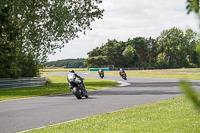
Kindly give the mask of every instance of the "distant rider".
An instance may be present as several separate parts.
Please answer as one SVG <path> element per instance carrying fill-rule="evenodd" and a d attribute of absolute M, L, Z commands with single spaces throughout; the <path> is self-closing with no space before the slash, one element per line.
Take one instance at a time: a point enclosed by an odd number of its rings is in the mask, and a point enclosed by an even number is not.
<path fill-rule="evenodd" d="M 125 73 L 126 76 L 125 70 L 124 72 L 123 68 L 120 68 L 120 72 L 119 73 L 121 77 L 122 75 L 120 74 Z"/>
<path fill-rule="evenodd" d="M 104 72 L 102 68 L 100 68 L 98 72 L 98 73 L 101 78 L 101 72 L 103 75 L 104 78 Z"/>
<path fill-rule="evenodd" d="M 76 74 L 74 70 L 70 70 L 67 76 L 68 84 L 69 82 L 69 88 L 71 92 L 73 88 L 73 84 L 71 84 L 71 82 L 75 82 L 83 84 L 83 88 L 85 89 L 85 86 L 83 80 L 85 78 L 83 78 Z M 76 79 L 77 78 L 79 79 Z"/>

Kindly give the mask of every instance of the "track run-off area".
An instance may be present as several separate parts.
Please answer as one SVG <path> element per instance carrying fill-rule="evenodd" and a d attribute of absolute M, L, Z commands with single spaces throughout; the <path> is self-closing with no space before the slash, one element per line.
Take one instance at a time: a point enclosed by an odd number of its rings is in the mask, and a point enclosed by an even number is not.
<path fill-rule="evenodd" d="M 58 95 L 44 96 L 29 98 L 15 100 L 1 101 L 0 104 L 0 133 L 8 133 L 24 131 L 60 123 L 66 122 L 91 116 L 119 110 L 131 107 L 154 102 L 164 100 L 171 99 L 182 95 L 179 88 L 178 84 L 180 80 L 178 79 L 154 78 L 128 77 L 128 80 L 124 80 L 119 76 L 107 76 L 105 71 L 105 75 L 104 79 L 117 81 L 121 84 L 117 87 L 99 90 L 91 91 L 88 92 L 89 96 L 88 100 L 84 98 L 79 100 L 72 94 L 62 94 Z M 86 78 L 99 78 L 98 74 L 94 75 L 90 74 L 87 72 L 77 72 L 81 77 Z M 190 80 L 191 84 L 196 90 L 200 91 L 200 85 L 199 81 L 194 80 Z M 56 75 L 65 76 L 69 73 L 65 72 L 57 72 L 55 73 L 50 73 L 50 75 Z M 66 78 L 67 83 L 67 76 Z"/>

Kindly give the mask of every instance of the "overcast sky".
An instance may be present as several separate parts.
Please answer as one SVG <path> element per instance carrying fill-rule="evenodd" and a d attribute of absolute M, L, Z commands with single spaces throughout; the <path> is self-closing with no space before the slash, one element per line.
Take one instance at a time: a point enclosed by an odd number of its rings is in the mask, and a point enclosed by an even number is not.
<path fill-rule="evenodd" d="M 175 27 L 179 28 L 184 31 L 189 28 L 190 28 L 197 32 L 198 30 L 198 24 L 196 16 L 193 14 L 187 15 L 186 4 L 186 0 L 103 0 L 103 3 L 99 6 L 105 10 L 103 15 L 103 19 L 97 20 L 93 22 L 91 26 L 93 30 L 91 31 L 86 31 L 86 35 L 80 34 L 80 38 L 76 38 L 76 39 L 66 44 L 64 48 L 61 51 L 57 50 L 55 55 L 49 55 L 49 61 L 54 61 L 63 59 L 80 58 L 88 58 L 87 53 L 95 48 L 100 46 L 106 43 L 108 39 L 113 40 L 111 39 L 115 39 L 118 41 L 126 41 L 130 38 L 139 37 L 151 37 L 155 38 L 159 36 L 162 31 L 168 29 Z"/>

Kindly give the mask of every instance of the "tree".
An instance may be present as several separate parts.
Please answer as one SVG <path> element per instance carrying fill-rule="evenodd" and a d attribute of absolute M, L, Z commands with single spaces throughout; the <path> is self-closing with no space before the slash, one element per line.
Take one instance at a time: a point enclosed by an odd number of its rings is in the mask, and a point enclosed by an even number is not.
<path fill-rule="evenodd" d="M 197 45 L 197 43 L 198 45 L 200 40 L 195 38 L 198 36 L 196 35 L 198 34 L 190 29 L 188 29 L 185 33 L 185 35 L 187 43 L 187 49 L 189 62 L 190 62 L 192 66 L 200 66 L 198 58 L 198 54 L 196 50 Z"/>
<path fill-rule="evenodd" d="M 123 42 L 121 41 L 119 42 L 115 40 L 109 40 L 105 45 L 96 48 L 89 52 L 88 53 L 89 57 L 86 62 L 88 66 L 96 66 L 100 67 L 103 65 L 115 65 L 115 67 L 131 67 L 133 66 L 137 67 L 154 68 L 162 68 L 185 67 L 195 67 L 200 64 L 198 58 L 196 50 L 196 44 L 200 41 L 195 38 L 197 33 L 189 29 L 184 32 L 179 29 L 174 27 L 168 30 L 163 30 L 160 35 L 157 39 L 140 37 L 136 37 L 132 39 L 128 39 L 127 41 Z M 100 57 L 105 57 L 99 62 Z"/>
<path fill-rule="evenodd" d="M 101 55 L 92 57 L 86 59 L 84 64 L 88 66 L 89 68 L 92 67 L 98 67 L 96 68 L 101 67 L 103 66 L 101 65 L 107 64 L 107 56 L 104 56 Z"/>
<path fill-rule="evenodd" d="M 168 67 L 172 67 L 170 68 L 177 67 L 189 67 L 190 60 L 192 60 L 193 57 L 194 59 L 194 52 L 196 45 L 195 35 L 197 34 L 190 29 L 185 32 L 185 33 L 181 30 L 175 27 L 168 30 L 164 30 L 157 39 L 158 43 L 158 52 L 159 54 L 162 53 L 161 55 L 165 55 L 165 59 L 167 59 L 168 65 Z M 158 62 L 157 62 L 158 64 L 160 63 Z M 191 59 L 189 59 L 190 57 Z"/>
<path fill-rule="evenodd" d="M 96 48 L 86 54 L 90 57 L 97 56 L 101 55 L 101 49 L 98 47 L 96 47 Z"/>
<path fill-rule="evenodd" d="M 199 0 L 187 0 L 187 4 L 186 9 L 189 11 L 187 12 L 188 14 L 194 11 L 196 14 L 199 14 Z"/>
<path fill-rule="evenodd" d="M 124 65 L 122 53 L 123 52 L 125 48 L 123 47 L 125 46 L 123 42 L 119 42 L 116 40 L 108 40 L 108 42 L 104 45 L 100 47 L 98 47 L 89 52 L 88 53 L 89 58 L 87 59 L 85 63 L 90 67 L 91 66 L 95 66 L 102 67 L 102 65 L 115 65 L 116 67 L 120 67 Z M 96 64 L 96 65 L 94 64 L 95 62 Z M 102 59 L 101 61 L 99 60 Z M 91 63 L 93 64 L 88 64 Z"/>
<path fill-rule="evenodd" d="M 50 67 L 54 65 L 56 67 L 72 68 L 81 68 L 79 67 L 83 68 L 86 67 L 84 64 L 85 59 L 83 58 L 79 58 L 77 59 L 66 59 L 54 61 L 49 62 L 45 63 L 45 66 Z"/>
<path fill-rule="evenodd" d="M 149 54 L 148 43 L 149 43 L 148 40 L 143 37 L 135 37 L 137 38 L 133 38 L 133 41 L 134 47 L 139 57 L 137 64 L 137 66 L 144 67 L 146 68 L 148 64 L 147 61 L 148 63 L 148 52 Z"/>
<path fill-rule="evenodd" d="M 0 77 L 19 77 L 22 70 L 19 61 L 22 55 L 30 54 L 34 57 L 32 61 L 40 62 L 44 62 L 48 54 L 54 53 L 54 50 L 60 48 L 60 49 L 64 47 L 64 44 L 77 37 L 79 32 L 85 33 L 86 30 L 91 30 L 90 24 L 96 19 L 102 18 L 103 10 L 100 10 L 97 5 L 103 1 L 101 0 L 56 0 L 58 1 L 50 0 L 0 0 L 0 5 L 0 60 L 2 60 L 4 64 L 0 64 L 0 69 L 9 73 L 5 74 L 0 74 Z M 13 72 L 16 73 L 13 76 Z"/>
<path fill-rule="evenodd" d="M 138 60 L 138 56 L 136 52 L 136 51 L 132 46 L 128 45 L 125 50 L 124 50 L 122 54 L 124 58 L 123 64 L 126 66 L 135 67 L 136 63 Z"/>
<path fill-rule="evenodd" d="M 158 58 L 158 54 L 157 47 L 158 49 L 158 44 L 156 40 L 157 39 L 154 39 L 150 37 L 147 39 L 147 41 L 148 47 L 147 45 L 148 49 L 148 53 L 146 63 L 147 61 L 148 67 L 155 67 L 156 66 L 157 56 Z"/>
<path fill-rule="evenodd" d="M 105 65 L 116 65 L 116 61 L 120 59 L 117 57 L 121 56 L 119 55 L 119 51 L 117 51 L 121 49 L 118 49 L 118 45 L 116 44 L 119 43 L 115 40 L 108 40 L 108 41 L 102 48 L 102 55 L 105 56 L 106 56 L 108 62 L 109 63 Z"/>
<path fill-rule="evenodd" d="M 160 68 L 168 68 L 169 66 L 169 61 L 165 52 L 161 53 L 160 53 L 157 58 L 157 67 Z"/>

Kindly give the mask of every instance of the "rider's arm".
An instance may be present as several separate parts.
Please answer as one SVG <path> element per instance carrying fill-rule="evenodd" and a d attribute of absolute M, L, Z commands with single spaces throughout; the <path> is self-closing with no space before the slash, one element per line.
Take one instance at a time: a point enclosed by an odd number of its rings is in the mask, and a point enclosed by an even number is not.
<path fill-rule="evenodd" d="M 75 73 L 75 76 L 81 79 L 83 78 L 81 77 Z"/>

